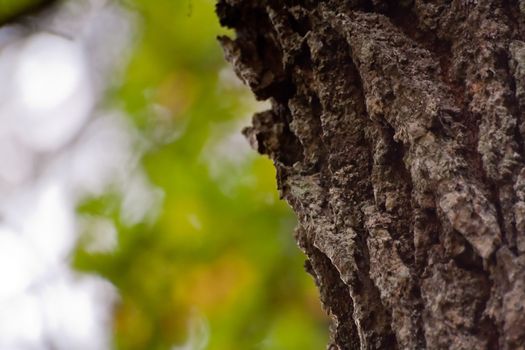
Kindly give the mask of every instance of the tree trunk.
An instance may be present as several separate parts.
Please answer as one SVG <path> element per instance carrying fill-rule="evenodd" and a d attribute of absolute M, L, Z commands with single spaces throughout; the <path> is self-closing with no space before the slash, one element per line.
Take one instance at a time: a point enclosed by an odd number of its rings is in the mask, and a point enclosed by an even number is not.
<path fill-rule="evenodd" d="M 245 133 L 257 151 L 269 155 L 275 163 L 280 193 L 292 206 L 299 220 L 295 238 L 308 257 L 306 266 L 319 287 L 322 303 L 332 319 L 330 349 L 525 349 L 525 0 L 323 0 L 220 0 L 216 8 L 223 25 L 236 29 L 237 39 L 220 38 L 228 60 L 258 99 L 271 99 L 271 110 L 256 114 Z"/>

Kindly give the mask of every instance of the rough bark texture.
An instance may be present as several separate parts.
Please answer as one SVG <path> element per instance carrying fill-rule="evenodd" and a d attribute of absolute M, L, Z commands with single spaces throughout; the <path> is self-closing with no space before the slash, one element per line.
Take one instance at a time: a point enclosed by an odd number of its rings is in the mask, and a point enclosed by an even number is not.
<path fill-rule="evenodd" d="M 255 148 L 275 160 L 280 194 L 290 203 L 300 219 L 295 238 L 308 257 L 307 270 L 315 277 L 323 304 L 333 321 L 329 349 L 525 349 L 525 14 L 525 0 L 324 0 L 220 0 L 216 8 L 223 25 L 236 29 L 236 39 L 220 38 L 228 60 L 259 99 L 271 99 L 271 110 L 254 115 L 253 126 L 244 131 Z"/>

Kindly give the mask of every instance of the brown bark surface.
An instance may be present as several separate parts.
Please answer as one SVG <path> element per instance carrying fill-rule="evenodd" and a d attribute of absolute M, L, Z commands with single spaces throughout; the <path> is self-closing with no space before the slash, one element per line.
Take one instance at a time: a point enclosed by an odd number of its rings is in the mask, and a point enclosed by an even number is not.
<path fill-rule="evenodd" d="M 333 321 L 329 349 L 525 349 L 525 1 L 485 0 L 294 0 L 220 0 L 217 9 L 222 24 L 236 30 L 236 39 L 220 38 L 228 60 L 258 99 L 270 99 L 272 109 L 255 115 L 246 135 L 258 151 L 271 157 L 276 165 L 280 195 L 290 203 L 300 220 L 295 237 L 307 256 L 307 269 L 314 277 L 320 291 L 322 303 Z"/>

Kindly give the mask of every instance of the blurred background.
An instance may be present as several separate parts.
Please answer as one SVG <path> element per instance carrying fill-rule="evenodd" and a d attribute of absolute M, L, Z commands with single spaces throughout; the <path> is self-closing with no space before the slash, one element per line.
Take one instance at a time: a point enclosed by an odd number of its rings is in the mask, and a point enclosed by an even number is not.
<path fill-rule="evenodd" d="M 224 61 L 216 36 L 231 33 L 220 27 L 214 13 L 214 0 L 74 0 L 53 2 L 34 0 L 0 0 L 0 165 L 0 350 L 64 349 L 70 350 L 125 349 L 212 350 L 261 349 L 323 349 L 327 341 L 327 320 L 321 310 L 313 281 L 303 270 L 304 258 L 293 241 L 294 216 L 276 192 L 275 174 L 270 161 L 252 152 L 240 132 L 255 111 L 268 107 L 255 101 Z"/>

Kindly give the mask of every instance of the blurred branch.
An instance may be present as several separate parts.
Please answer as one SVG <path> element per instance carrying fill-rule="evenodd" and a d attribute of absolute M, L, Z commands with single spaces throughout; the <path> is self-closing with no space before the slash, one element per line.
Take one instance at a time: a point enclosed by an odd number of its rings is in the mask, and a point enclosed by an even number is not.
<path fill-rule="evenodd" d="M 35 13 L 43 10 L 56 2 L 56 0 L 0 0 L 0 25 L 13 21 L 22 16 Z"/>

